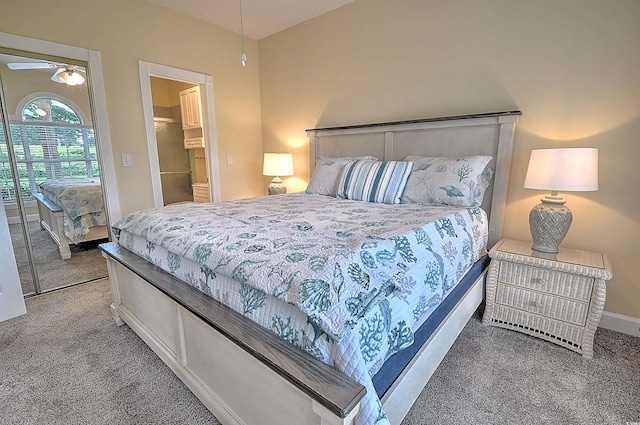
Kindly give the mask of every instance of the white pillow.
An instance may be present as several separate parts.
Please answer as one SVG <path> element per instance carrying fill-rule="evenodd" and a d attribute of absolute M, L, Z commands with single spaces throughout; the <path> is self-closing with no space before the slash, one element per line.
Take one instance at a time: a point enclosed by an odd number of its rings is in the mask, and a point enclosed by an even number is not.
<path fill-rule="evenodd" d="M 377 158 L 369 156 L 363 156 L 361 157 L 321 158 L 317 161 L 314 172 L 305 192 L 309 194 L 314 194 L 331 196 L 336 197 L 338 181 L 345 165 L 355 160 L 377 160 Z"/>
<path fill-rule="evenodd" d="M 493 173 L 487 165 L 492 158 L 488 156 L 448 157 L 430 157 L 409 156 L 404 159 L 414 163 L 413 169 L 401 198 L 401 203 L 419 203 L 431 205 L 445 205 L 465 207 L 480 206 Z"/>
<path fill-rule="evenodd" d="M 398 204 L 413 166 L 413 162 L 395 161 L 360 161 L 352 162 L 345 166 L 339 181 L 337 194 L 338 198 L 369 202 L 392 204 Z"/>

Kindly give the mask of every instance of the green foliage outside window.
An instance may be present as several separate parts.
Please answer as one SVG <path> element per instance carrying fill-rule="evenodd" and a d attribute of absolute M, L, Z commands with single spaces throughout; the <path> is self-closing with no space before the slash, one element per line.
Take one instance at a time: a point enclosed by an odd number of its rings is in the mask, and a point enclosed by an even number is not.
<path fill-rule="evenodd" d="M 80 118 L 71 107 L 55 99 L 39 98 L 28 103 L 23 110 L 22 122 L 9 124 L 16 159 L 21 191 L 25 200 L 32 199 L 32 194 L 38 191 L 38 185 L 48 179 L 55 178 L 76 178 L 99 177 L 99 171 L 93 129 L 83 126 Z M 16 196 L 2 124 L 0 122 L 0 192 L 5 203 L 16 202 Z"/>

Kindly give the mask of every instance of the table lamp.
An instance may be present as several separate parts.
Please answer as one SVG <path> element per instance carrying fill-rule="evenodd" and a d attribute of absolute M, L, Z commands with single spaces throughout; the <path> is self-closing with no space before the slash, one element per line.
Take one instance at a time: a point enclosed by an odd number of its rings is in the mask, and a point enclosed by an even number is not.
<path fill-rule="evenodd" d="M 572 213 L 565 205 L 565 201 L 557 192 L 562 191 L 598 191 L 598 148 L 561 148 L 559 149 L 538 149 L 532 150 L 524 184 L 524 188 L 533 189 L 550 190 L 551 194 L 544 197 L 538 205 L 534 206 L 529 215 L 529 221 L 534 250 L 549 253 L 558 253 L 558 247 L 566 235 L 572 222 Z"/>
<path fill-rule="evenodd" d="M 287 192 L 287 188 L 282 181 L 281 176 L 290 176 L 294 175 L 292 154 L 288 153 L 265 153 L 264 156 L 263 171 L 263 175 L 268 176 L 275 176 L 268 188 L 268 195 L 283 194 Z"/>

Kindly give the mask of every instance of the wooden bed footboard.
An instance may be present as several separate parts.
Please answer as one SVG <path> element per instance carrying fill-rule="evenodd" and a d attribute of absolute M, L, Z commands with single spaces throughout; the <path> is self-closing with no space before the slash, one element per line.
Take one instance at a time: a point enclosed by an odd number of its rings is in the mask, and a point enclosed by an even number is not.
<path fill-rule="evenodd" d="M 100 244 L 107 262 L 113 295 L 112 313 L 117 325 L 127 324 L 185 384 L 223 424 L 305 425 L 351 425 L 367 390 L 360 384 L 283 340 L 250 320 L 115 243 Z M 399 425 L 483 298 L 485 273 L 483 273 L 449 314 L 382 399 L 384 409 L 392 424 Z"/>
<path fill-rule="evenodd" d="M 58 246 L 62 259 L 71 259 L 71 251 L 69 245 L 75 242 L 68 239 L 64 233 L 64 212 L 61 207 L 45 198 L 42 194 L 37 193 L 33 195 L 36 200 L 40 219 L 40 225 L 42 229 L 46 231 Z M 108 230 L 107 226 L 91 227 L 89 232 L 85 237 L 83 241 L 90 241 L 104 239 L 108 238 Z"/>
<path fill-rule="evenodd" d="M 113 294 L 112 314 L 119 325 L 125 323 L 138 334 L 219 420 L 224 424 L 323 425 L 346 425 L 352 423 L 366 390 L 363 386 L 290 344 L 236 312 L 188 285 L 115 243 L 100 244 L 107 261 Z"/>

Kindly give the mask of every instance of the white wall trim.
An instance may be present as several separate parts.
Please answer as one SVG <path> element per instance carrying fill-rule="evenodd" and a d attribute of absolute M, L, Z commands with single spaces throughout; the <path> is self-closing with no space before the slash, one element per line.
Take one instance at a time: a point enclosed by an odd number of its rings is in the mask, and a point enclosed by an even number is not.
<path fill-rule="evenodd" d="M 213 78 L 208 75 L 139 60 L 139 71 L 147 145 L 154 203 L 157 208 L 164 205 L 161 182 L 155 130 L 153 119 L 153 104 L 150 79 L 151 76 L 200 85 L 203 119 L 204 124 L 203 133 L 206 141 L 207 159 L 207 174 L 209 185 L 210 197 L 215 203 L 221 200 L 216 133 L 215 128 L 213 91 Z"/>
<path fill-rule="evenodd" d="M 0 46 L 29 52 L 40 53 L 84 61 L 88 62 L 87 75 L 87 85 L 89 92 L 96 143 L 100 155 L 101 171 L 101 177 L 107 212 L 110 222 L 116 222 L 121 216 L 118 187 L 115 172 L 115 164 L 113 158 L 102 71 L 100 52 L 82 48 L 41 40 L 34 39 L 0 32 Z"/>
<path fill-rule="evenodd" d="M 602 328 L 612 330 L 640 338 L 640 319 L 604 311 L 602 314 L 600 322 L 598 326 Z"/>

